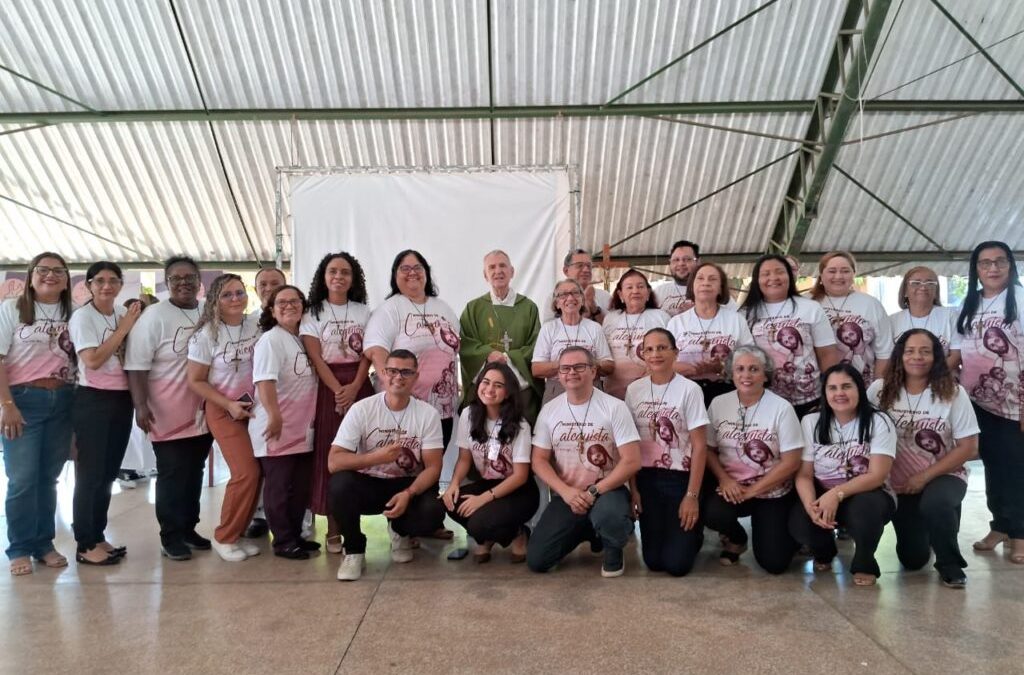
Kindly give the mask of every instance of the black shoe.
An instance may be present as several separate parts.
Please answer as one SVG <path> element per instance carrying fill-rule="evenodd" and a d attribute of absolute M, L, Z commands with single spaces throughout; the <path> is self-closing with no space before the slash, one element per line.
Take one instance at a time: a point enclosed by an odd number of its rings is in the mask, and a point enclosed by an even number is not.
<path fill-rule="evenodd" d="M 273 555 L 284 558 L 295 560 L 307 560 L 310 556 L 309 552 L 298 545 L 285 549 L 275 550 Z"/>
<path fill-rule="evenodd" d="M 134 470 L 127 470 L 123 469 L 118 471 L 117 478 L 124 481 L 135 481 L 144 480 L 146 476 Z"/>
<path fill-rule="evenodd" d="M 624 557 L 622 548 L 609 548 L 604 549 L 603 563 L 601 573 L 604 578 L 612 578 L 620 576 L 624 573 Z"/>
<path fill-rule="evenodd" d="M 179 561 L 183 561 L 190 560 L 192 556 L 191 549 L 183 542 L 178 541 L 174 542 L 163 542 L 161 545 L 161 551 L 162 555 L 172 560 Z"/>
<path fill-rule="evenodd" d="M 210 540 L 203 537 L 193 530 L 182 537 L 184 542 L 189 548 L 196 550 L 211 550 L 211 544 Z"/>
<path fill-rule="evenodd" d="M 260 538 L 266 535 L 269 530 L 266 519 L 262 518 L 253 518 L 243 535 L 246 538 Z"/>
<path fill-rule="evenodd" d="M 297 545 L 300 549 L 310 552 L 315 552 L 321 550 L 321 544 L 317 542 L 308 540 L 300 540 Z"/>
<path fill-rule="evenodd" d="M 604 550 L 604 542 L 599 538 L 590 541 L 590 550 L 592 554 L 601 554 Z"/>
<path fill-rule="evenodd" d="M 966 587 L 967 583 L 967 575 L 961 570 L 951 570 L 946 572 L 940 572 L 940 576 L 943 584 L 947 587 L 957 589 L 962 589 Z"/>

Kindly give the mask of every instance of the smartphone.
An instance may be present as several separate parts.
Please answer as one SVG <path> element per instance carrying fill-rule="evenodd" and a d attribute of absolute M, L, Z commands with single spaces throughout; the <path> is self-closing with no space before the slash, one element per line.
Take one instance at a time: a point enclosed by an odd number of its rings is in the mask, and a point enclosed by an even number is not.
<path fill-rule="evenodd" d="M 237 399 L 239 402 L 252 404 L 254 401 L 250 394 L 248 392 L 244 393 Z"/>

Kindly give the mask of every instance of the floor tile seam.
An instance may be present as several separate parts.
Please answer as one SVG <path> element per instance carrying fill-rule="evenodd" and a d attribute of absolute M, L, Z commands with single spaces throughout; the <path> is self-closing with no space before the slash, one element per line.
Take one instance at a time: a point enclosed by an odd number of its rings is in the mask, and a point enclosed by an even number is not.
<path fill-rule="evenodd" d="M 351 647 L 355 640 L 368 613 L 374 602 L 381 587 L 388 576 L 390 569 L 390 565 L 380 577 L 374 590 L 367 603 L 351 636 L 339 661 L 334 673 L 338 675 Z"/>

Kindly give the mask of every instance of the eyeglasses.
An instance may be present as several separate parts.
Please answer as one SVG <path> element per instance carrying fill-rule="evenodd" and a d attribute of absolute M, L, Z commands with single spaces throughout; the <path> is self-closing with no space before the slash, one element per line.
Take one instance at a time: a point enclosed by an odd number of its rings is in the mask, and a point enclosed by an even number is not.
<path fill-rule="evenodd" d="M 241 300 L 247 298 L 247 293 L 244 289 L 232 292 L 224 292 L 219 295 L 219 300 L 224 301 L 228 301 L 236 299 Z"/>
<path fill-rule="evenodd" d="M 67 275 L 68 271 L 67 267 L 57 267 L 35 266 L 33 271 L 42 277 L 52 274 L 58 277 L 63 277 Z"/>
<path fill-rule="evenodd" d="M 178 275 L 168 276 L 166 280 L 171 285 L 190 283 L 189 284 L 197 282 L 199 278 L 198 274 L 192 273 L 194 274 Z"/>
<path fill-rule="evenodd" d="M 574 373 L 581 374 L 591 367 L 588 363 L 581 363 L 579 364 L 563 365 L 559 365 L 558 370 L 559 374 L 565 374 Z"/>
<path fill-rule="evenodd" d="M 655 345 L 657 346 L 644 347 L 642 351 L 644 354 L 648 354 L 661 353 L 667 351 L 671 351 L 672 347 L 665 345 Z"/>
<path fill-rule="evenodd" d="M 1009 266 L 1009 260 L 1003 256 L 1002 258 L 992 259 L 983 259 L 978 261 L 977 264 L 978 268 L 983 270 L 996 269 L 1007 269 Z"/>
<path fill-rule="evenodd" d="M 94 279 L 89 282 L 89 284 L 102 287 L 106 286 L 113 287 L 117 287 L 123 285 L 123 280 L 116 278 L 112 278 L 110 279 Z"/>
<path fill-rule="evenodd" d="M 389 377 L 395 377 L 410 378 L 417 374 L 417 370 L 413 369 L 403 368 L 386 367 L 384 370 L 385 375 Z"/>
<path fill-rule="evenodd" d="M 275 300 L 274 306 L 279 308 L 294 307 L 301 307 L 303 303 L 301 299 L 292 299 L 290 300 L 287 299 L 283 300 Z"/>
<path fill-rule="evenodd" d="M 413 265 L 403 265 L 398 268 L 399 272 L 405 275 L 419 274 L 424 272 L 425 268 L 419 264 Z"/>
<path fill-rule="evenodd" d="M 913 288 L 930 287 L 938 287 L 938 282 L 933 280 L 910 280 L 907 285 Z"/>
<path fill-rule="evenodd" d="M 571 297 L 580 297 L 583 295 L 577 289 L 572 291 L 555 293 L 554 296 L 555 299 L 560 300 L 565 299 Z"/>
<path fill-rule="evenodd" d="M 581 261 L 572 263 L 567 267 L 574 267 L 578 269 L 592 269 L 593 265 L 591 262 Z"/>

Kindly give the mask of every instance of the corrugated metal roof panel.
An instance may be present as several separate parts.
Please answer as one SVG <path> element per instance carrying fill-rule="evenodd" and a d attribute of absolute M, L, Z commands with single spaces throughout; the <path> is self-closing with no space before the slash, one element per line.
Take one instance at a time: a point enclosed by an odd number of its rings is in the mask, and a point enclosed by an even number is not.
<path fill-rule="evenodd" d="M 1024 156 L 1024 118 L 1016 115 L 986 114 L 843 147 L 836 163 L 949 250 L 970 250 L 980 237 L 1003 240 L 1018 250 L 1024 247 L 1024 178 L 1020 158 Z M 851 250 L 922 251 L 937 249 L 847 179 L 833 171 L 822 197 L 818 219 L 812 226 L 805 247 L 810 250 L 845 249 Z M 863 123 L 866 136 L 897 126 L 911 126 L 943 117 L 938 115 L 867 115 Z"/>

